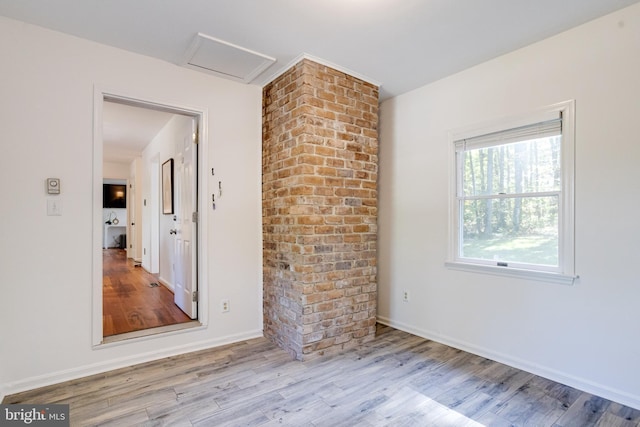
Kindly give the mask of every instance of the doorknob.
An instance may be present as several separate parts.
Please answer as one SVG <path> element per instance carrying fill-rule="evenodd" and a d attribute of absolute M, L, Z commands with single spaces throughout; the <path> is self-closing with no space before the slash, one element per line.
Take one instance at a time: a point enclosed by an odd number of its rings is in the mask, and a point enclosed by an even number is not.
<path fill-rule="evenodd" d="M 170 229 L 169 233 L 172 234 L 177 234 L 177 230 L 175 229 Z"/>

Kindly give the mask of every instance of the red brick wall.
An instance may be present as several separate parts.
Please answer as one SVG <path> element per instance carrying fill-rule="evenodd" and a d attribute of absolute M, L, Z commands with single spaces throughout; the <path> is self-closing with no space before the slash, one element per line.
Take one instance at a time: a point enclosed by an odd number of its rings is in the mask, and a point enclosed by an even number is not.
<path fill-rule="evenodd" d="M 354 77 L 305 59 L 265 87 L 263 93 L 263 205 L 264 334 L 300 360 L 355 346 L 374 337 L 377 299 L 376 271 L 378 140 L 378 88 Z"/>

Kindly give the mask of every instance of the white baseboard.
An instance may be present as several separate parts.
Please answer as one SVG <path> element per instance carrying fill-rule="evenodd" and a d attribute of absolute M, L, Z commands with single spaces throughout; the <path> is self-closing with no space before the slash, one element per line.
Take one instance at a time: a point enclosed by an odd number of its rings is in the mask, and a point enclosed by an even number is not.
<path fill-rule="evenodd" d="M 164 349 L 159 351 L 155 351 L 129 356 L 52 373 L 33 377 L 7 384 L 3 387 L 0 386 L 0 396 L 5 396 L 80 378 L 134 365 L 173 356 L 217 347 L 264 336 L 262 329 L 243 333 L 217 338 Z"/>
<path fill-rule="evenodd" d="M 168 281 L 161 277 L 158 277 L 158 282 L 167 288 L 172 292 L 175 292 L 174 286 Z"/>
<path fill-rule="evenodd" d="M 585 392 L 640 410 L 640 396 L 635 395 L 622 391 L 582 378 L 565 373 L 518 358 L 513 357 L 503 353 L 497 352 L 430 331 L 414 327 L 379 315 L 376 320 L 382 324 L 437 342 L 522 370 L 572 387 Z"/>

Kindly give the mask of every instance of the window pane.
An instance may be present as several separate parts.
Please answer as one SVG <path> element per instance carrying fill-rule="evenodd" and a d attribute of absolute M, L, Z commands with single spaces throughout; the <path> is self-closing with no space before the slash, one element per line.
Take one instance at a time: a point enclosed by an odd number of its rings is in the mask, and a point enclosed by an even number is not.
<path fill-rule="evenodd" d="M 561 135 L 543 138 L 463 151 L 462 156 L 463 167 L 462 188 L 464 196 L 470 196 L 504 194 L 516 194 L 536 192 L 559 191 L 561 178 L 560 159 Z"/>
<path fill-rule="evenodd" d="M 496 199 L 468 200 L 463 202 L 463 243 L 460 253 L 461 257 L 496 261 L 558 266 L 558 196 L 546 197 L 523 197 Z"/>

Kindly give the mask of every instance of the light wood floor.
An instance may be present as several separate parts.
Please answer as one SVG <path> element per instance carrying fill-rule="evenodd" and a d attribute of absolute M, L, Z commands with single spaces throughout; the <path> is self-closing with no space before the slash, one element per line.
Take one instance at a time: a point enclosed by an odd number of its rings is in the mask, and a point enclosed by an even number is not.
<path fill-rule="evenodd" d="M 287 354 L 263 338 L 165 359 L 7 397 L 3 403 L 70 403 L 71 426 L 331 426 L 479 426 L 630 427 L 640 425 L 640 411 L 635 410 L 519 370 L 387 327 L 379 326 L 376 340 L 345 354 L 304 362 L 292 361 Z"/>
<path fill-rule="evenodd" d="M 142 267 L 136 267 L 131 259 L 127 259 L 125 249 L 103 249 L 103 336 L 107 337 L 113 335 L 176 324 L 190 322 L 190 318 L 181 311 L 174 303 L 174 294 L 163 285 L 154 286 L 150 284 L 159 282 L 155 276 L 146 272 Z"/>

